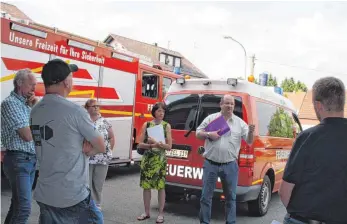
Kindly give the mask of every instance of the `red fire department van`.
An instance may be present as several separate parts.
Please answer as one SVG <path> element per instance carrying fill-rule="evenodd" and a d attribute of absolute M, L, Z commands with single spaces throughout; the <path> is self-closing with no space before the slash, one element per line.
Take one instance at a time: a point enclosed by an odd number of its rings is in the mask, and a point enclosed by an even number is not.
<path fill-rule="evenodd" d="M 224 94 L 232 94 L 235 98 L 235 105 L 234 114 L 249 124 L 254 124 L 256 128 L 254 142 L 251 146 L 243 140 L 238 160 L 239 170 L 239 175 L 237 191 L 237 202 L 248 202 L 249 211 L 256 215 L 263 216 L 268 210 L 272 192 L 278 191 L 285 166 L 292 146 L 296 136 L 302 129 L 293 104 L 286 98 L 265 87 L 246 81 L 235 79 L 220 80 L 202 79 L 190 80 L 178 79 L 171 86 L 165 100 L 168 109 L 164 119 L 171 124 L 172 130 L 173 145 L 172 150 L 167 152 L 168 161 L 167 172 L 166 195 L 168 202 L 192 195 L 201 195 L 203 171 L 202 167 L 204 159 L 198 152 L 199 147 L 204 147 L 204 142 L 196 138 L 195 130 L 208 115 L 220 111 L 220 101 Z M 219 178 L 215 192 L 215 197 L 223 200 L 222 187 Z"/>
<path fill-rule="evenodd" d="M 141 157 L 134 149 L 133 138 L 137 139 L 143 123 L 151 117 L 150 113 L 153 103 L 162 100 L 172 82 L 178 77 L 183 77 L 173 73 L 162 71 L 158 65 L 154 65 L 149 62 L 143 63 L 138 58 L 117 50 L 100 42 L 92 40 L 73 34 L 32 22 L 9 18 L 6 14 L 2 14 L 1 23 L 1 101 L 7 97 L 13 89 L 13 81 L 14 75 L 19 69 L 28 68 L 34 72 L 38 81 L 37 88 L 35 94 L 41 98 L 44 94 L 44 87 L 40 75 L 43 65 L 48 61 L 55 58 L 60 58 L 70 63 L 78 64 L 79 71 L 74 73 L 74 87 L 68 98 L 72 101 L 82 106 L 90 97 L 98 100 L 101 106 L 100 111 L 102 115 L 109 120 L 113 127 L 116 139 L 111 165 L 129 165 L 139 161 Z M 1 161 L 5 150 L 1 147 Z"/>

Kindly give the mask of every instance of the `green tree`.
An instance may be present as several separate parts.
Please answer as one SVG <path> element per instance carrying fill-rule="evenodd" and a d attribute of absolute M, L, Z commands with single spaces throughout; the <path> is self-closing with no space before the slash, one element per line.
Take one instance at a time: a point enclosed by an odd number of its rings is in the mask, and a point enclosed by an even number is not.
<path fill-rule="evenodd" d="M 297 81 L 295 91 L 299 92 L 300 91 L 307 92 L 307 88 L 305 84 L 299 81 Z"/>
<path fill-rule="evenodd" d="M 282 87 L 284 92 L 296 92 L 301 91 L 306 92 L 307 90 L 307 86 L 303 83 L 299 81 L 295 82 L 294 78 L 292 77 L 288 79 L 287 77 L 282 81 L 281 86 Z"/>
<path fill-rule="evenodd" d="M 277 87 L 278 85 L 276 77 L 273 77 L 272 74 L 270 74 L 268 79 L 267 86 L 273 86 Z"/>
<path fill-rule="evenodd" d="M 272 115 L 268 128 L 270 136 L 277 137 L 294 138 L 294 131 L 293 133 L 294 122 L 290 115 L 281 108 L 278 108 L 276 112 Z"/>
<path fill-rule="evenodd" d="M 302 82 L 298 81 L 296 82 L 293 77 L 288 78 L 286 77 L 282 82 L 280 86 L 283 89 L 283 92 L 307 92 L 308 89 L 306 85 Z M 270 73 L 268 78 L 267 85 L 268 86 L 272 86 L 277 87 L 279 86 L 278 83 L 277 78 Z M 254 82 L 255 84 L 259 84 L 259 81 L 255 78 Z"/>

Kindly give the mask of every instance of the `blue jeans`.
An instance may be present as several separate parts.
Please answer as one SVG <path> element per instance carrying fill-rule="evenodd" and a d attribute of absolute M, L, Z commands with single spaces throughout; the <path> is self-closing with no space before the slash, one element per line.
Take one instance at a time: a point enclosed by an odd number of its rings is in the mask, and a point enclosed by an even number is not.
<path fill-rule="evenodd" d="M 9 182 L 12 192 L 11 204 L 7 215 L 4 224 L 26 224 L 30 215 L 31 211 L 32 191 L 32 186 L 35 178 L 36 164 L 36 155 L 18 151 L 7 151 L 4 157 L 3 162 L 3 166 L 4 172 Z"/>
<path fill-rule="evenodd" d="M 199 215 L 201 224 L 209 224 L 211 216 L 212 200 L 216 184 L 218 177 L 220 177 L 222 184 L 225 197 L 225 202 L 226 224 L 236 223 L 236 191 L 238 180 L 238 169 L 237 160 L 224 165 L 215 165 L 210 163 L 209 161 L 205 160 L 203 168 L 203 184 L 202 193 L 200 201 L 200 211 Z"/>
<path fill-rule="evenodd" d="M 103 224 L 103 215 L 101 211 L 96 207 L 95 202 L 91 198 L 90 194 L 86 199 L 73 206 L 65 208 L 59 208 L 47 205 L 40 202 L 37 202 L 40 208 L 39 224 Z"/>

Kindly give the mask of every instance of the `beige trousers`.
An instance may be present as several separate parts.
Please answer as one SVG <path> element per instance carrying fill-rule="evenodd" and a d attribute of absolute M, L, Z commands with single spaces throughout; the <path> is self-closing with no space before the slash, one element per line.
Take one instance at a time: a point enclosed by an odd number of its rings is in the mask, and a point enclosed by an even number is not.
<path fill-rule="evenodd" d="M 103 187 L 106 177 L 108 169 L 108 165 L 94 164 L 89 164 L 89 185 L 91 192 L 92 199 L 94 200 L 96 205 L 100 207 L 101 206 L 102 196 L 102 191 Z"/>

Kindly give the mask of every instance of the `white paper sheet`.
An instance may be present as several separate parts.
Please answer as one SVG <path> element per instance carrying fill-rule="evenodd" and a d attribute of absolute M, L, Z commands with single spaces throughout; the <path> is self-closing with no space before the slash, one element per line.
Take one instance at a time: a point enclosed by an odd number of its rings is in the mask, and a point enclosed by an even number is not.
<path fill-rule="evenodd" d="M 153 138 L 155 141 L 160 142 L 160 141 L 165 144 L 165 139 L 163 125 L 159 124 L 161 125 L 156 125 L 153 127 L 147 128 L 147 132 L 149 137 Z"/>

